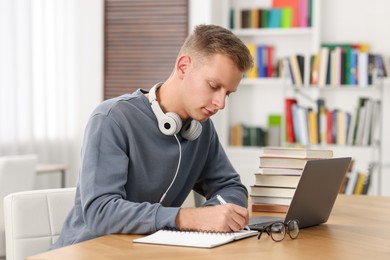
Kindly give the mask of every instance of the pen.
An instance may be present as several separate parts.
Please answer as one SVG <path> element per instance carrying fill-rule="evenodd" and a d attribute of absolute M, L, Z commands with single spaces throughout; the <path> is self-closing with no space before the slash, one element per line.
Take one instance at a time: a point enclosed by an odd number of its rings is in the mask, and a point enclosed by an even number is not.
<path fill-rule="evenodd" d="M 222 197 L 222 195 L 221 197 L 218 193 L 216 196 L 218 201 L 219 201 L 221 205 L 226 204 L 226 202 Z M 250 229 L 248 225 L 246 225 L 245 228 L 246 230 L 250 231 Z"/>
<path fill-rule="evenodd" d="M 218 193 L 216 196 L 221 205 L 226 204 L 226 202 L 222 197 L 222 195 L 221 197 Z"/>

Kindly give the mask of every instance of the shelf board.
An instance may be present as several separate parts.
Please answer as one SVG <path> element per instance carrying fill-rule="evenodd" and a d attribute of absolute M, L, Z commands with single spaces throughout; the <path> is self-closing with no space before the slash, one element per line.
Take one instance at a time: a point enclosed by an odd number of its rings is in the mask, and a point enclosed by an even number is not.
<path fill-rule="evenodd" d="M 361 86 L 355 85 L 349 85 L 329 86 L 318 86 L 313 85 L 309 86 L 298 87 L 292 86 L 288 86 L 290 89 L 298 91 L 337 91 L 341 90 L 352 91 L 367 91 L 380 90 L 382 86 L 374 85 Z"/>
<path fill-rule="evenodd" d="M 282 78 L 277 78 L 271 77 L 273 78 L 243 78 L 240 83 L 240 85 L 280 85 L 285 84 L 285 80 L 281 79 Z"/>
<path fill-rule="evenodd" d="M 311 36 L 314 32 L 314 30 L 310 27 L 306 27 L 308 28 L 274 28 L 254 29 L 250 28 L 246 29 L 235 29 L 231 31 L 236 35 L 240 37 L 252 37 L 263 36 L 261 37 L 270 36 Z"/>

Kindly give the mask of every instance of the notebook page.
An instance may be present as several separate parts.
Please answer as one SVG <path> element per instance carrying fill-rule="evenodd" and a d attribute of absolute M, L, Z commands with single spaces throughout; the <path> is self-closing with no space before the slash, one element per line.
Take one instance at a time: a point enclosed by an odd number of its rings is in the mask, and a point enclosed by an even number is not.
<path fill-rule="evenodd" d="M 238 232 L 226 233 L 199 232 L 182 231 L 160 230 L 150 235 L 137 239 L 133 240 L 133 242 L 138 243 L 156 244 L 165 245 L 184 246 L 193 247 L 210 248 L 225 244 L 233 241 L 247 237 L 256 235 L 257 231 L 242 230 Z"/>

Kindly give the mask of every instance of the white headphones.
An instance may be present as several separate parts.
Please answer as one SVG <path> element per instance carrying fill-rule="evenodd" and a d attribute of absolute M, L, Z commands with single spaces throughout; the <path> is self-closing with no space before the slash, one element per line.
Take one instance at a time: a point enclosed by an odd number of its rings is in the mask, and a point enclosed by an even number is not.
<path fill-rule="evenodd" d="M 200 135 L 202 131 L 202 126 L 199 121 L 193 120 L 189 120 L 182 128 L 182 121 L 180 117 L 174 112 L 170 112 L 164 113 L 160 107 L 157 100 L 156 92 L 159 87 L 164 83 L 160 82 L 155 85 L 150 89 L 149 96 L 149 101 L 151 105 L 153 111 L 156 116 L 158 121 L 158 125 L 161 132 L 166 135 L 175 135 L 180 132 L 181 136 L 186 139 L 190 141 L 197 139 Z"/>

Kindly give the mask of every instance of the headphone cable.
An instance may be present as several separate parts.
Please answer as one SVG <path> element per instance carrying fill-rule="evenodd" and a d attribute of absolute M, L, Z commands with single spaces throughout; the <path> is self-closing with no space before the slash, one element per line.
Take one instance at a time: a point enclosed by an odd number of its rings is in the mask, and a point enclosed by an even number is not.
<path fill-rule="evenodd" d="M 179 159 L 176 171 L 173 179 L 169 186 L 162 196 L 160 200 L 160 202 L 161 204 L 164 199 L 166 195 L 172 186 L 176 178 L 177 177 L 181 162 L 182 152 L 180 141 L 178 139 L 176 134 L 174 134 L 174 136 L 179 146 Z"/>

